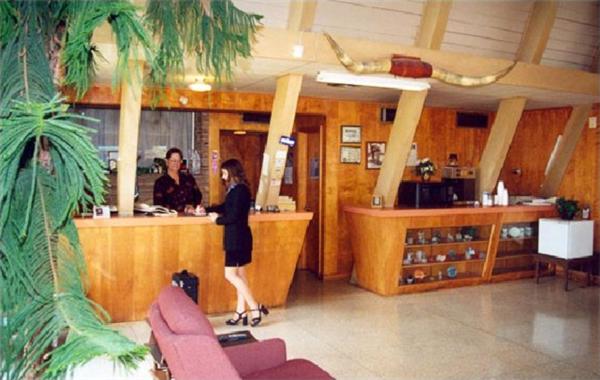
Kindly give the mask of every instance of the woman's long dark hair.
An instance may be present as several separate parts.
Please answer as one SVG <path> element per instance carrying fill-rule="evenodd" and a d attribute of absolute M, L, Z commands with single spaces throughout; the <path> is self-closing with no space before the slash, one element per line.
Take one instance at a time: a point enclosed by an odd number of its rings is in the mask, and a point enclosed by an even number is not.
<path fill-rule="evenodd" d="M 244 169 L 241 163 L 236 159 L 230 159 L 225 161 L 221 165 L 221 169 L 228 171 L 228 180 L 226 185 L 230 185 L 232 182 L 244 184 L 244 185 L 248 186 L 248 183 Z"/>

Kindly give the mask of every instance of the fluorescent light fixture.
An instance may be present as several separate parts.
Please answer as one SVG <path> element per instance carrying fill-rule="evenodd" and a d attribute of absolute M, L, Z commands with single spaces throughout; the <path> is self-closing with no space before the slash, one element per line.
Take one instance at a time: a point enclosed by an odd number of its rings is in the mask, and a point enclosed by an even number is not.
<path fill-rule="evenodd" d="M 319 82 L 335 84 L 364 86 L 416 91 L 422 91 L 430 88 L 430 84 L 425 81 L 408 78 L 399 78 L 391 75 L 387 76 L 381 76 L 365 74 L 366 75 L 359 75 L 337 72 L 320 71 L 317 74 L 316 80 Z"/>
<path fill-rule="evenodd" d="M 197 81 L 188 85 L 189 89 L 196 92 L 204 92 L 211 91 L 212 88 L 210 84 L 205 83 L 203 79 L 201 79 Z"/>

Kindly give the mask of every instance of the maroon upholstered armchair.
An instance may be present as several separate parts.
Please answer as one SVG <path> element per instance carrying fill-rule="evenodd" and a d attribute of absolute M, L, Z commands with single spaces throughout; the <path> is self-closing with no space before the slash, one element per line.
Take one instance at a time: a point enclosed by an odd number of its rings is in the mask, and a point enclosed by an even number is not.
<path fill-rule="evenodd" d="M 210 323 L 198 307 L 180 288 L 169 286 L 163 289 L 149 311 L 149 320 L 153 334 L 172 377 L 178 380 L 223 379 L 334 379 L 328 373 L 310 361 L 302 359 L 287 360 L 285 342 L 280 339 L 272 339 L 222 348 Z"/>

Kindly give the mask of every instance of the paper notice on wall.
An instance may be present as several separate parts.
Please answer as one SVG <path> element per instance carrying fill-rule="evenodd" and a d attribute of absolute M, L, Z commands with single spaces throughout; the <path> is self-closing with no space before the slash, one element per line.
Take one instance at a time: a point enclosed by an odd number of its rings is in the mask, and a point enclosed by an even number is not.
<path fill-rule="evenodd" d="M 417 164 L 417 159 L 418 155 L 417 148 L 417 143 L 412 143 L 411 145 L 411 149 L 410 149 L 406 165 L 409 166 L 416 166 Z"/>
<path fill-rule="evenodd" d="M 268 176 L 269 174 L 269 164 L 270 158 L 268 154 L 266 153 L 263 154 L 263 159 L 261 172 L 261 176 Z"/>
<path fill-rule="evenodd" d="M 286 161 L 287 151 L 281 150 L 277 150 L 275 156 L 274 170 L 281 170 L 284 168 Z"/>
<path fill-rule="evenodd" d="M 293 184 L 293 167 L 286 167 L 284 171 L 284 184 L 289 185 Z"/>

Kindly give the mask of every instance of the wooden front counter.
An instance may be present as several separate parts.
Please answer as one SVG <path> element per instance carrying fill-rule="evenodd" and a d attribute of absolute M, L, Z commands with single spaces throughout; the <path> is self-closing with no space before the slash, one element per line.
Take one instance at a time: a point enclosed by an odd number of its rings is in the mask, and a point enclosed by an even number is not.
<path fill-rule="evenodd" d="M 537 247 L 536 231 L 538 218 L 556 216 L 555 206 L 523 206 L 432 209 L 375 209 L 347 205 L 344 209 L 349 226 L 357 281 L 360 286 L 381 295 L 389 295 L 507 280 L 533 276 L 533 256 Z M 459 232 L 463 228 L 472 228 L 478 231 L 478 236 L 472 241 L 451 241 L 445 237 Z M 501 236 L 502 228 L 505 232 L 512 227 L 523 228 L 529 227 L 530 237 Z M 421 250 L 426 254 L 428 262 L 405 263 L 406 256 Z M 407 236 L 414 236 L 420 232 L 430 238 L 424 244 L 414 241 L 407 245 Z M 426 274 L 426 278 L 407 283 L 407 274 L 412 274 L 418 270 Z M 457 252 L 456 259 L 439 262 L 434 258 L 438 255 L 445 255 L 451 251 Z M 469 258 L 463 253 L 470 247 L 482 255 Z M 447 272 L 449 266 L 454 266 L 459 275 L 451 278 Z M 431 237 L 434 232 L 443 237 L 433 244 Z"/>
<path fill-rule="evenodd" d="M 88 296 L 107 310 L 114 322 L 141 320 L 146 318 L 149 307 L 163 286 L 170 284 L 172 273 L 185 269 L 199 276 L 199 304 L 204 313 L 216 313 L 234 310 L 236 303 L 235 288 L 224 279 L 224 253 L 222 249 L 223 227 L 215 225 L 206 217 L 153 217 L 137 216 L 106 219 L 77 219 L 76 222 L 89 273 Z M 249 284 L 257 301 L 268 306 L 277 306 L 285 303 L 296 265 L 312 213 L 301 212 L 297 213 L 257 214 L 250 216 L 250 225 L 254 239 L 252 263 L 247 266 Z"/>

